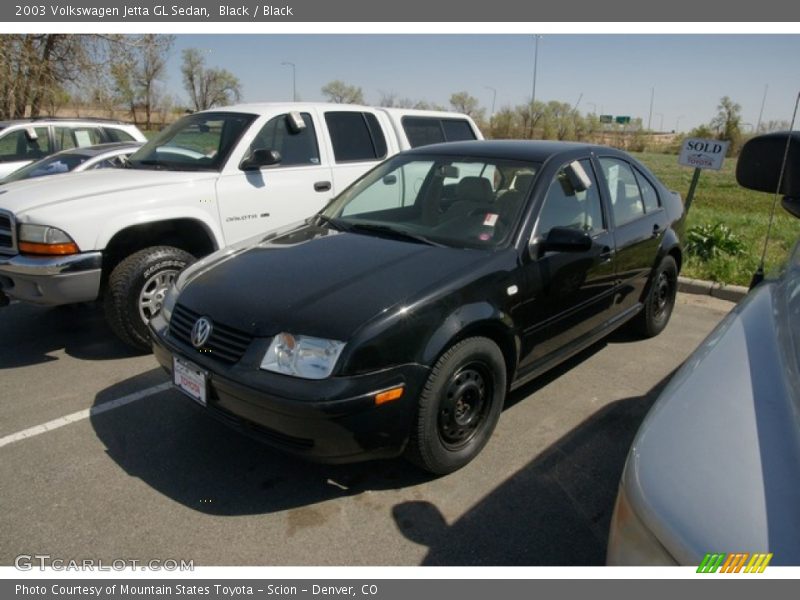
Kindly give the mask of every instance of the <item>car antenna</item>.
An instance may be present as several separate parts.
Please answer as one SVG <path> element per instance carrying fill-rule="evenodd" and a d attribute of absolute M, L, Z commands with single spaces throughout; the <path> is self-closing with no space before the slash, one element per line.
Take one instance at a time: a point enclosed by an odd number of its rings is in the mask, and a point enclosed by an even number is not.
<path fill-rule="evenodd" d="M 782 186 L 792 139 L 791 133 L 794 129 L 795 122 L 800 102 L 800 93 L 798 93 L 790 126 L 783 157 L 774 198 L 772 205 L 768 227 L 762 252 L 759 265 L 751 280 L 749 289 L 752 289 L 764 280 L 764 274 L 765 258 L 773 224 L 778 200 Z"/>

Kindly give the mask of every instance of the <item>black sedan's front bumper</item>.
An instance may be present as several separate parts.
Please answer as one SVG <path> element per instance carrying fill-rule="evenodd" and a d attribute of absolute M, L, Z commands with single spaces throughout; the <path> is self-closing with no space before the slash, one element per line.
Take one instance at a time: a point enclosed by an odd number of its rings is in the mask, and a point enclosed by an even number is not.
<path fill-rule="evenodd" d="M 273 447 L 320 462 L 352 462 L 400 455 L 408 440 L 417 409 L 417 400 L 429 373 L 428 367 L 415 364 L 402 365 L 385 370 L 352 377 L 336 377 L 323 380 L 307 380 L 264 371 L 240 364 L 227 365 L 175 340 L 169 335 L 167 323 L 159 315 L 149 323 L 154 355 L 164 369 L 173 374 L 173 356 L 195 365 L 206 373 L 206 405 L 194 404 L 222 422 Z M 378 405 L 374 404 L 375 393 L 400 385 L 405 386 L 401 399 Z"/>

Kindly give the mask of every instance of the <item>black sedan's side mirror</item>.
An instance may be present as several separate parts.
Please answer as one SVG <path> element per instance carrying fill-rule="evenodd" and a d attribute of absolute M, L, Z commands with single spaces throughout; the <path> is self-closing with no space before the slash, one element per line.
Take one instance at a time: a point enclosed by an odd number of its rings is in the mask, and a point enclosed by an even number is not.
<path fill-rule="evenodd" d="M 280 152 L 276 150 L 271 150 L 260 148 L 254 150 L 243 159 L 239 166 L 240 170 L 255 170 L 267 166 L 271 166 L 280 163 L 282 159 Z"/>
<path fill-rule="evenodd" d="M 592 247 L 592 238 L 586 231 L 572 227 L 553 227 L 544 239 L 538 239 L 531 245 L 530 249 L 532 258 L 537 258 L 548 252 L 588 252 Z"/>

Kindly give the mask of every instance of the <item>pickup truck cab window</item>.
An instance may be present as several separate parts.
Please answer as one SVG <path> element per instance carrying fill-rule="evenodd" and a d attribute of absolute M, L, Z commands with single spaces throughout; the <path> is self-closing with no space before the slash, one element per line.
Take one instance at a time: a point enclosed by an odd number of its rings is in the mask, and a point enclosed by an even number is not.
<path fill-rule="evenodd" d="M 306 126 L 303 130 L 293 131 L 287 120 L 288 114 L 279 115 L 269 120 L 261 129 L 250 146 L 249 152 L 259 149 L 276 150 L 281 154 L 281 162 L 274 166 L 320 165 L 320 156 L 317 141 L 317 135 L 311 115 L 307 113 L 301 113 Z"/>
<path fill-rule="evenodd" d="M 446 119 L 435 117 L 406 117 L 402 119 L 403 128 L 412 148 L 447 141 L 456 141 L 475 140 L 476 136 L 470 125 L 466 120 L 456 119 Z"/>
<path fill-rule="evenodd" d="M 330 111 L 325 113 L 325 119 L 329 132 L 336 162 L 365 161 L 377 160 L 385 157 L 387 153 L 387 144 L 382 130 L 376 118 L 372 113 L 348 111 Z"/>

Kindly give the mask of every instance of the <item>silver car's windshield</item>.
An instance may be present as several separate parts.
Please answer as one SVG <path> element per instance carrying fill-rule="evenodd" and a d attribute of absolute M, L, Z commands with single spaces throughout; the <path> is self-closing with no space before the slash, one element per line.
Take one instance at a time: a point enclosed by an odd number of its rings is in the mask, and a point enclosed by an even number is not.
<path fill-rule="evenodd" d="M 403 237 L 429 243 L 456 247 L 495 248 L 507 243 L 514 231 L 540 165 L 535 163 L 503 159 L 456 156 L 415 156 L 398 156 L 378 167 L 343 193 L 322 212 L 319 218 L 338 228 L 359 233 Z"/>

